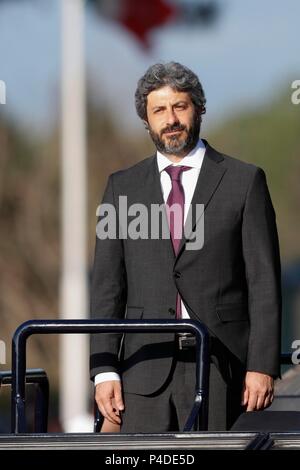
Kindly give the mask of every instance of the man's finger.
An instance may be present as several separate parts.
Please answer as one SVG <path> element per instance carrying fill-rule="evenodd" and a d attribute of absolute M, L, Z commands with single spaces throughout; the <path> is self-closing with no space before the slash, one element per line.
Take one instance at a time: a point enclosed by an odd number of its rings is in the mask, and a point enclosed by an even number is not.
<path fill-rule="evenodd" d="M 120 418 L 114 410 L 113 409 L 112 402 L 110 399 L 103 403 L 104 413 L 105 413 L 104 415 L 107 419 L 115 424 L 120 424 L 121 422 Z"/>
<path fill-rule="evenodd" d="M 246 412 L 253 411 L 256 409 L 257 399 L 257 394 L 253 392 L 250 392 L 249 395 L 247 408 Z"/>
<path fill-rule="evenodd" d="M 115 399 L 112 399 L 112 406 L 114 411 L 116 415 L 120 416 L 120 412 L 118 406 L 117 407 Z"/>
<path fill-rule="evenodd" d="M 264 393 L 259 393 L 257 396 L 257 398 L 256 409 L 259 410 L 264 408 L 264 404 L 266 399 L 268 395 L 267 395 Z"/>
<path fill-rule="evenodd" d="M 114 391 L 115 393 L 115 403 L 118 410 L 124 410 L 124 405 L 122 397 L 122 390 L 120 384 L 116 384 Z"/>
<path fill-rule="evenodd" d="M 100 412 L 103 417 L 107 419 L 111 422 L 112 422 L 108 415 L 104 406 L 102 403 L 102 400 L 96 400 L 97 405 Z"/>
<path fill-rule="evenodd" d="M 242 404 L 241 402 L 242 406 L 243 406 L 247 405 L 249 398 L 249 392 L 248 388 L 245 387 L 242 393 Z"/>
<path fill-rule="evenodd" d="M 271 394 L 268 394 L 265 399 L 264 404 L 264 408 L 266 408 L 272 404 L 274 396 L 272 392 Z"/>

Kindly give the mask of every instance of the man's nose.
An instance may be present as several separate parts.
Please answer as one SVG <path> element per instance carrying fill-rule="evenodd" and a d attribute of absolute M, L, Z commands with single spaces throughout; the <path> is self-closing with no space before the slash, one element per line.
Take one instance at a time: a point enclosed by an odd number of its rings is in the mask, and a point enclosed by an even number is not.
<path fill-rule="evenodd" d="M 174 110 L 172 109 L 168 111 L 167 120 L 167 125 L 172 125 L 178 122 L 178 118 Z"/>

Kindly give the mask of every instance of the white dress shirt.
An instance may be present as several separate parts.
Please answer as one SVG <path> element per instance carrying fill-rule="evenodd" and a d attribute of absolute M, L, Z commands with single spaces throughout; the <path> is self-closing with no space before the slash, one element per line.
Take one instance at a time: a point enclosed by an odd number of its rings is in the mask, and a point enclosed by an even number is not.
<path fill-rule="evenodd" d="M 165 204 L 167 200 L 172 187 L 171 179 L 169 175 L 164 169 L 172 164 L 175 166 L 188 166 L 192 169 L 182 172 L 181 176 L 181 180 L 184 191 L 185 198 L 184 213 L 184 223 L 186 218 L 192 199 L 196 185 L 203 161 L 205 152 L 205 145 L 200 139 L 195 148 L 178 163 L 173 163 L 164 155 L 157 151 L 157 164 L 160 175 L 160 179 L 163 197 Z M 96 375 L 94 383 L 96 385 L 102 382 L 113 380 L 120 380 L 120 376 L 116 373 L 112 372 L 105 372 Z M 190 318 L 182 301 L 182 318 Z"/>

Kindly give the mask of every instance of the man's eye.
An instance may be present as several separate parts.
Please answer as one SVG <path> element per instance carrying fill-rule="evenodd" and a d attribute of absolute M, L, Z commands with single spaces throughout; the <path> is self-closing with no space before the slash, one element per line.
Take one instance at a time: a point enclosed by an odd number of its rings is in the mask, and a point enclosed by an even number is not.
<path fill-rule="evenodd" d="M 155 114 L 162 112 L 162 109 L 160 108 L 155 110 L 154 111 Z"/>

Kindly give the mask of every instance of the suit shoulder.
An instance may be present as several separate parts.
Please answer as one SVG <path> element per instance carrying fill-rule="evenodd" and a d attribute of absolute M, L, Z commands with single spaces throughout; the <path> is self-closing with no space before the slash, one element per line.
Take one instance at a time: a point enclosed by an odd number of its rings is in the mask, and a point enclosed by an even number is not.
<path fill-rule="evenodd" d="M 260 173 L 264 174 L 263 170 L 255 164 L 244 161 L 236 157 L 231 156 L 217 150 L 212 147 L 205 141 L 207 145 L 207 150 L 208 156 L 216 162 L 218 162 L 225 166 L 232 174 L 238 176 L 252 179 L 255 175 Z"/>
<path fill-rule="evenodd" d="M 230 168 L 242 171 L 253 175 L 255 173 L 259 170 L 261 170 L 261 168 L 254 164 L 249 162 L 244 161 L 235 157 L 227 155 L 228 154 L 221 154 L 224 158 L 225 162 L 229 168 Z"/>
<path fill-rule="evenodd" d="M 224 163 L 231 172 L 237 176 L 251 180 L 258 175 L 264 177 L 265 177 L 265 173 L 262 168 L 252 163 L 244 161 L 232 156 L 226 154 L 222 154 L 224 159 Z"/>
<path fill-rule="evenodd" d="M 129 178 L 132 182 L 132 178 L 136 178 L 142 176 L 148 169 L 151 164 L 155 158 L 154 154 L 153 156 L 148 157 L 137 163 L 127 168 L 119 170 L 111 174 L 110 177 L 114 179 L 114 181 L 121 182 L 126 182 Z"/>

